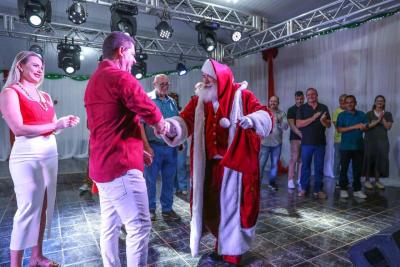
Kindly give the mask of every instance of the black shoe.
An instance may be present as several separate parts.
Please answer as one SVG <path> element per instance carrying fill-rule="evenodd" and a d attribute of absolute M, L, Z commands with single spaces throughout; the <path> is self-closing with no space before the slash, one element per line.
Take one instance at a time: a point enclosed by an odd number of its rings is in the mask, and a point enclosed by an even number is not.
<path fill-rule="evenodd" d="M 162 217 L 163 215 L 164 220 L 170 221 L 174 221 L 179 220 L 181 219 L 177 213 L 176 215 L 176 212 L 172 210 L 167 212 L 162 212 Z"/>
<path fill-rule="evenodd" d="M 278 191 L 278 187 L 276 183 L 274 182 L 270 182 L 268 188 L 273 191 Z"/>
<path fill-rule="evenodd" d="M 127 240 L 126 239 L 127 233 L 124 225 L 122 225 L 120 229 L 119 239 L 123 241 Z"/>
<path fill-rule="evenodd" d="M 220 254 L 219 256 L 216 252 L 212 252 L 208 254 L 205 254 L 207 255 L 203 258 L 209 263 L 219 263 L 223 262 L 223 258 Z"/>
<path fill-rule="evenodd" d="M 157 220 L 156 215 L 156 211 L 154 210 L 150 210 L 150 217 L 151 221 L 156 221 Z"/>
<path fill-rule="evenodd" d="M 227 262 L 224 262 L 223 267 L 239 267 L 240 265 L 239 264 L 235 264 Z"/>

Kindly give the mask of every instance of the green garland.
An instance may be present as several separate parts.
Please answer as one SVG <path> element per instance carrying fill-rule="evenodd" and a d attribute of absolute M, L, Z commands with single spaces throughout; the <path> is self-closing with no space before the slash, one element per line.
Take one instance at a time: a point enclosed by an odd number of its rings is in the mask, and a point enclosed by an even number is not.
<path fill-rule="evenodd" d="M 90 79 L 90 76 L 86 75 L 80 75 L 70 76 L 62 74 L 52 73 L 47 73 L 49 74 L 45 74 L 45 78 L 51 80 L 55 80 L 62 79 L 67 77 L 72 79 L 76 81 L 85 81 Z M 152 77 L 158 74 L 164 74 L 168 75 L 173 74 L 177 74 L 177 71 L 175 70 L 170 70 L 172 71 L 159 72 L 148 74 L 147 74 L 141 79 Z M 187 69 L 188 72 L 192 70 L 199 69 L 201 69 L 201 66 L 195 66 Z"/>
<path fill-rule="evenodd" d="M 351 29 L 356 28 L 362 25 L 367 22 L 372 21 L 370 20 L 380 19 L 392 16 L 399 13 L 400 12 L 400 8 L 394 11 L 378 15 L 372 17 L 358 22 L 356 22 L 341 26 L 331 29 L 320 32 L 307 37 L 301 38 L 287 44 L 282 45 L 277 48 L 279 48 L 283 47 L 289 44 L 292 44 L 302 42 L 310 39 L 316 36 L 322 36 L 333 33 L 339 30 L 346 29 Z"/>

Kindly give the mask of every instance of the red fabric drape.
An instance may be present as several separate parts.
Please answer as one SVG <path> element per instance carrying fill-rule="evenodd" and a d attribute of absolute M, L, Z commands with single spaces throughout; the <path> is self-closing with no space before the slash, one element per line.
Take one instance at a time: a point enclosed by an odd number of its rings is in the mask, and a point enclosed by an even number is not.
<path fill-rule="evenodd" d="M 276 48 L 273 48 L 262 51 L 262 55 L 264 60 L 267 61 L 268 65 L 267 73 L 268 77 L 267 99 L 267 101 L 270 97 L 275 95 L 274 77 L 273 66 L 273 59 L 277 56 L 278 52 L 278 49 Z"/>
<path fill-rule="evenodd" d="M 267 61 L 268 66 L 267 73 L 268 79 L 267 98 L 267 102 L 270 97 L 275 95 L 274 77 L 273 64 L 273 60 L 278 54 L 278 49 L 276 48 L 272 48 L 263 51 L 262 54 L 264 60 Z M 287 173 L 288 169 L 288 168 L 283 166 L 279 160 L 278 166 L 278 170 L 279 174 L 286 173 Z"/>

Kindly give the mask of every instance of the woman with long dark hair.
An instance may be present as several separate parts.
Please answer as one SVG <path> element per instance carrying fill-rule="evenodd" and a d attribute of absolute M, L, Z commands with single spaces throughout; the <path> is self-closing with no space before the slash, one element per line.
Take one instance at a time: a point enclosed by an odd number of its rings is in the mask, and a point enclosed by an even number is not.
<path fill-rule="evenodd" d="M 11 267 L 21 267 L 24 249 L 32 247 L 32 251 L 29 266 L 57 266 L 59 265 L 43 256 L 42 246 L 45 228 L 47 222 L 47 236 L 50 236 L 51 221 L 53 214 L 56 192 L 58 161 L 57 145 L 54 133 L 65 128 L 76 126 L 79 122 L 79 118 L 70 114 L 57 120 L 52 101 L 48 94 L 38 89 L 44 79 L 44 63 L 41 56 L 31 51 L 22 51 L 17 54 L 14 60 L 7 80 L 0 95 L 0 110 L 7 124 L 16 137 L 12 149 L 9 162 L 9 167 L 14 186 L 17 204 L 17 209 L 14 218 L 10 244 Z"/>
<path fill-rule="evenodd" d="M 369 177 L 375 177 L 375 186 L 379 189 L 384 189 L 384 185 L 378 180 L 382 177 L 388 177 L 389 175 L 389 140 L 387 132 L 392 128 L 393 118 L 391 113 L 385 110 L 385 96 L 379 95 L 375 97 L 374 104 L 371 111 L 367 112 L 368 125 L 368 129 L 365 133 L 365 147 L 364 156 L 363 173 L 366 177 L 365 186 L 368 190 L 374 188 L 370 181 Z"/>

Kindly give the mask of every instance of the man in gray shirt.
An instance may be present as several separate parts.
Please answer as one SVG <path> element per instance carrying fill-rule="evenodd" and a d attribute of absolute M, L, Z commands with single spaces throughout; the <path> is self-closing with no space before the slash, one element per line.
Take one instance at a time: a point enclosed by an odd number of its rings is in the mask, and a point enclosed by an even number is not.
<path fill-rule="evenodd" d="M 274 191 L 278 190 L 276 182 L 278 171 L 278 163 L 280 158 L 282 145 L 282 135 L 284 130 L 288 129 L 288 124 L 285 111 L 279 110 L 279 98 L 276 96 L 272 96 L 269 101 L 269 107 L 274 114 L 274 124 L 273 129 L 271 134 L 266 137 L 262 139 L 260 153 L 259 157 L 260 173 L 260 183 L 264 175 L 264 170 L 270 154 L 271 156 L 271 163 L 269 179 L 269 188 Z"/>

